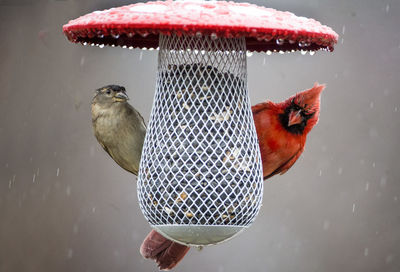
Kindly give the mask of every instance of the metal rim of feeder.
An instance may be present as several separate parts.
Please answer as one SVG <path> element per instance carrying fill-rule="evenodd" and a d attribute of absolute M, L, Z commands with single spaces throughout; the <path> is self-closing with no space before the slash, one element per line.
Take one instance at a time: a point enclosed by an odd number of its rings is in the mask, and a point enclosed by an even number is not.
<path fill-rule="evenodd" d="M 219 1 L 202 2 L 196 1 L 158 1 L 130 5 L 91 13 L 69 22 L 63 28 L 64 33 L 71 42 L 101 46 L 108 45 L 129 48 L 159 48 L 157 81 L 155 97 L 142 155 L 138 181 L 138 196 L 141 209 L 151 226 L 168 238 L 183 244 L 192 245 L 216 244 L 232 237 L 253 222 L 261 205 L 263 184 L 260 154 L 247 91 L 246 51 L 282 52 L 302 50 L 307 51 L 325 50 L 331 52 L 339 37 L 332 29 L 312 19 L 296 16 L 292 13 L 279 11 L 250 4 Z"/>

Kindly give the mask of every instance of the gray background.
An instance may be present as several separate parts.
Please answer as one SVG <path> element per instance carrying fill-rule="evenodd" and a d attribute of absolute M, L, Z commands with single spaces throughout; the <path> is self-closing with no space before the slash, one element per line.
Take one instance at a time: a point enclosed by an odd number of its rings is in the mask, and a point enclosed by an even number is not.
<path fill-rule="evenodd" d="M 259 1 L 251 2 L 314 18 L 332 27 L 341 37 L 334 53 L 319 52 L 313 56 L 303 56 L 299 53 L 282 55 L 255 54 L 248 59 L 249 85 L 252 104 L 264 100 L 281 101 L 297 91 L 311 87 L 316 80 L 329 86 L 323 94 L 320 122 L 310 134 L 304 155 L 287 174 L 270 179 L 265 183 L 263 207 L 254 225 L 238 237 L 226 243 L 199 251 L 193 249 L 175 271 L 297 271 L 400 271 L 400 166 L 398 161 L 400 128 L 400 31 L 400 1 L 377 0 L 329 1 L 313 0 Z M 132 1 L 66 1 L 0 0 L 0 271 L 157 271 L 155 263 L 141 259 L 138 247 L 150 228 L 138 208 L 135 177 L 116 166 L 100 147 L 92 134 L 90 111 L 90 102 L 94 89 L 111 83 L 125 85 L 132 103 L 148 121 L 154 93 L 157 53 L 148 51 L 85 47 L 70 43 L 62 36 L 61 27 L 70 20 L 92 11 L 127 4 Z"/>

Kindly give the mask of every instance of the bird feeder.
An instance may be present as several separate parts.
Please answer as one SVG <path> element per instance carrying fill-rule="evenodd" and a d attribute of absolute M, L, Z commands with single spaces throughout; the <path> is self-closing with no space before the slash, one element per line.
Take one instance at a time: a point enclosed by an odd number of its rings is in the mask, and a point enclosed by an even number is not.
<path fill-rule="evenodd" d="M 141 159 L 138 181 L 138 196 L 142 212 L 152 227 L 165 236 L 182 244 L 193 245 L 215 244 L 234 236 L 253 222 L 261 206 L 263 189 L 262 168 L 257 136 L 252 116 L 247 86 L 246 51 L 268 52 L 314 51 L 321 50 L 331 51 L 339 36 L 331 29 L 312 19 L 296 16 L 289 12 L 283 12 L 250 4 L 219 1 L 158 1 L 134 4 L 102 11 L 96 11 L 71 21 L 63 27 L 64 33 L 71 42 L 100 46 L 108 45 L 129 48 L 158 49 L 158 69 L 155 96 Z"/>

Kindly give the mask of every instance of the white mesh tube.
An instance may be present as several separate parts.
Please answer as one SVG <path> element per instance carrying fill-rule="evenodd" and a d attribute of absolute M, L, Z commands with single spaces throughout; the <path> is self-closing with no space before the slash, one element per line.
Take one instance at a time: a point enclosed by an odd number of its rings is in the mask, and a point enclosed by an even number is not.
<path fill-rule="evenodd" d="M 166 36 L 160 35 L 156 92 L 141 159 L 138 183 L 138 194 L 141 210 L 151 226 L 166 236 L 181 243 L 193 245 L 215 244 L 229 238 L 252 223 L 261 205 L 263 187 L 261 159 L 247 89 L 246 64 L 246 48 L 244 39 L 211 38 L 213 37 Z"/>

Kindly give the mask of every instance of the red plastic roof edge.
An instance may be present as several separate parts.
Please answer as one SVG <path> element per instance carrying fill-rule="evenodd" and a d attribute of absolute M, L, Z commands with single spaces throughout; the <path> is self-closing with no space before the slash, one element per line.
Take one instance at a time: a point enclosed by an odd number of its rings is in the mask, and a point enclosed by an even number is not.
<path fill-rule="evenodd" d="M 303 17 L 299 17 L 289 12 L 284 12 L 269 8 L 261 7 L 252 4 L 221 1 L 210 1 L 206 2 L 194 1 L 157 1 L 155 2 L 139 3 L 101 11 L 96 11 L 73 20 L 63 26 L 63 32 L 71 42 L 82 43 L 112 45 L 143 48 L 157 48 L 159 34 L 172 35 L 188 35 L 200 37 L 204 35 L 213 35 L 217 37 L 225 37 L 229 38 L 246 37 L 247 51 L 280 51 L 303 50 L 312 51 L 322 49 L 333 51 L 339 36 L 330 28 L 321 24 L 317 21 Z"/>

